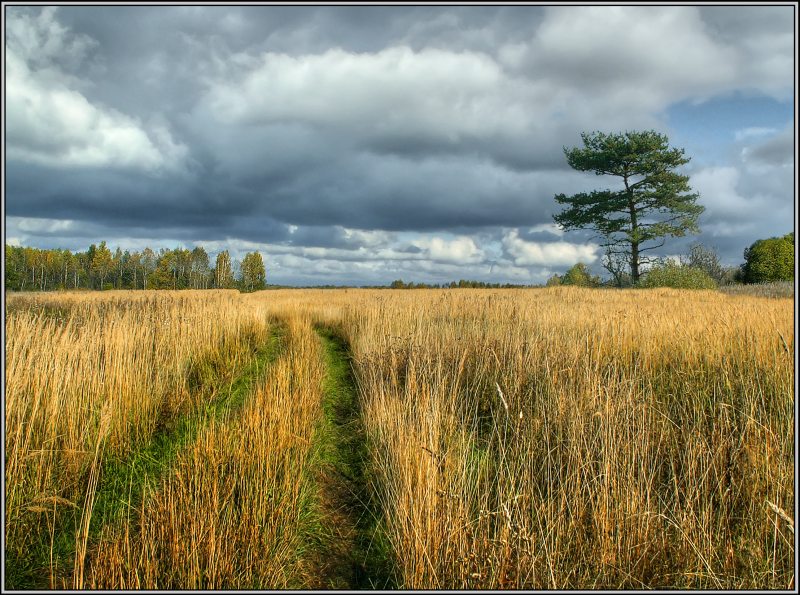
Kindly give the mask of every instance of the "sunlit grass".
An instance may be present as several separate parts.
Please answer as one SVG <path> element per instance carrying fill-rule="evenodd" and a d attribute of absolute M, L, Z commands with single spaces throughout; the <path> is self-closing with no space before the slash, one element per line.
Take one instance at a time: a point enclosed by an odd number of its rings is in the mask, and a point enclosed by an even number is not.
<path fill-rule="evenodd" d="M 30 560 L 32 553 L 50 548 L 44 555 L 52 558 L 57 545 L 64 551 L 80 550 L 88 540 L 83 528 L 75 535 L 63 533 L 70 525 L 88 529 L 92 516 L 96 485 L 107 457 L 127 458 L 184 413 L 194 411 L 212 397 L 213 385 L 207 383 L 206 390 L 192 390 L 193 376 L 224 361 L 224 368 L 215 378 L 221 383 L 253 357 L 252 347 L 266 336 L 265 318 L 235 307 L 236 292 L 196 293 L 114 292 L 100 299 L 96 294 L 17 296 L 10 302 L 6 325 L 6 555 L 13 560 Z M 55 568 L 60 561 L 54 558 L 48 572 L 51 587 L 62 573 L 80 572 L 81 559 L 74 569 Z M 42 576 L 34 576 L 36 568 L 29 568 L 19 579 L 41 586 Z"/>
<path fill-rule="evenodd" d="M 628 588 L 651 587 L 716 588 L 788 588 L 794 579 L 793 534 L 767 503 L 793 511 L 793 318 L 791 302 L 665 290 L 615 292 L 566 288 L 531 292 L 437 292 L 372 296 L 376 306 L 348 308 L 345 324 L 354 347 L 367 427 L 377 445 L 374 454 L 385 517 L 407 588 Z"/>
<path fill-rule="evenodd" d="M 7 320 L 6 516 L 7 570 L 28 576 L 32 546 L 48 551 L 68 513 L 77 521 L 69 538 L 80 562 L 73 568 L 43 568 L 62 577 L 50 585 L 141 588 L 286 588 L 318 584 L 312 533 L 323 528 L 312 467 L 320 428 L 326 360 L 314 323 L 345 339 L 351 351 L 363 432 L 363 495 L 380 521 L 369 530 L 384 539 L 399 588 L 619 588 L 786 589 L 794 586 L 794 317 L 791 299 L 665 289 L 608 291 L 564 287 L 538 290 L 280 290 L 243 295 L 232 292 L 127 292 L 14 295 Z M 133 507 L 120 487 L 112 523 L 106 521 L 102 468 L 146 450 L 154 437 L 173 431 L 184 417 L 210 406 L 224 377 L 233 384 L 267 339 L 268 321 L 285 320 L 289 336 L 282 356 L 242 397 L 237 415 L 211 419 L 178 450 Z M 94 482 L 99 480 L 100 504 L 95 511 Z"/>

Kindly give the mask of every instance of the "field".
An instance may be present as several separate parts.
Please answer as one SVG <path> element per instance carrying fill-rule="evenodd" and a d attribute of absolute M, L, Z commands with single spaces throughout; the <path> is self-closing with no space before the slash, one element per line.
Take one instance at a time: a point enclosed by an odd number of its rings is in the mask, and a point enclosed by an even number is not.
<path fill-rule="evenodd" d="M 549 589 L 597 588 L 794 589 L 794 320 L 792 299 L 664 289 L 615 291 L 561 287 L 523 290 L 281 290 L 243 294 L 233 291 L 121 291 L 7 295 L 6 327 L 5 588 L 188 589 L 375 588 L 431 589 L 502 588 Z"/>

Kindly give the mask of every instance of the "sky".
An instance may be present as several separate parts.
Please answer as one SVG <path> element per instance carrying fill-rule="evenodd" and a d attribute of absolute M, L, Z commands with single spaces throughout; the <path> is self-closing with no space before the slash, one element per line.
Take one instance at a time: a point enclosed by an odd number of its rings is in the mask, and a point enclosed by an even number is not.
<path fill-rule="evenodd" d="M 562 148 L 580 146 L 582 131 L 658 130 L 692 159 L 683 169 L 704 208 L 698 235 L 668 240 L 660 255 L 684 254 L 694 241 L 715 249 L 725 265 L 739 265 L 744 249 L 756 240 L 792 232 L 795 206 L 794 6 L 126 6 L 5 6 L 5 223 L 7 244 L 81 250 L 100 241 L 129 250 L 203 246 L 211 255 L 228 248 L 236 259 L 255 249 L 264 256 L 269 284 L 381 285 L 396 280 L 433 283 L 470 279 L 501 283 L 537 284 L 581 261 L 602 275 L 602 248 L 589 231 L 564 231 L 552 223 L 560 208 L 553 196 L 613 187 L 615 180 L 569 169 Z"/>

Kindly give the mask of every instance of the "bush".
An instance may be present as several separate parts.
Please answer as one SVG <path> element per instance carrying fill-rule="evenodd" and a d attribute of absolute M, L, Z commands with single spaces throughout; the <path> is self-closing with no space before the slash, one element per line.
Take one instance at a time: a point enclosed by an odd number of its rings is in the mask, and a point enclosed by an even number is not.
<path fill-rule="evenodd" d="M 715 250 L 698 243 L 696 243 L 691 246 L 688 254 L 680 259 L 681 264 L 687 266 L 703 270 L 715 281 L 717 285 L 723 285 L 732 281 L 732 272 L 723 267 Z"/>
<path fill-rule="evenodd" d="M 743 283 L 743 275 L 741 267 L 730 266 L 725 268 L 724 266 L 722 278 L 717 280 L 719 287 L 728 286 Z"/>
<path fill-rule="evenodd" d="M 668 287 L 682 289 L 715 289 L 717 285 L 713 278 L 706 272 L 699 268 L 670 262 L 666 262 L 655 266 L 646 272 L 640 285 L 647 288 L 660 287 Z"/>
<path fill-rule="evenodd" d="M 745 262 L 743 266 L 743 275 L 745 283 L 762 283 L 780 281 L 792 281 L 794 277 L 794 234 L 790 233 L 785 236 L 758 240 L 744 251 Z"/>
<path fill-rule="evenodd" d="M 631 275 L 628 273 L 623 271 L 613 272 L 611 277 L 603 282 L 604 286 L 623 289 L 633 287 L 633 283 Z"/>
<path fill-rule="evenodd" d="M 562 278 L 559 274 L 554 274 L 547 280 L 546 285 L 548 287 L 560 286 L 562 283 Z"/>
<path fill-rule="evenodd" d="M 599 277 L 590 275 L 586 265 L 579 262 L 569 269 L 560 280 L 560 284 L 564 285 L 568 285 L 588 287 L 596 287 L 600 285 Z"/>

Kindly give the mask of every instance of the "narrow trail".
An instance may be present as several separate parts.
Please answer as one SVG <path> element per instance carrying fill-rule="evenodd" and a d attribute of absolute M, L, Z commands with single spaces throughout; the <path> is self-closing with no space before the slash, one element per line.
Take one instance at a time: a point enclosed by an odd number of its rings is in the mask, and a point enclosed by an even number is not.
<path fill-rule="evenodd" d="M 160 477 L 167 471 L 179 452 L 190 444 L 210 421 L 224 419 L 234 415 L 242 406 L 255 383 L 278 357 L 285 347 L 286 325 L 280 322 L 272 322 L 268 341 L 255 349 L 253 360 L 234 377 L 220 386 L 210 401 L 195 411 L 178 417 L 155 433 L 147 443 L 125 457 L 109 457 L 103 461 L 101 474 L 96 493 L 89 531 L 90 542 L 98 538 L 104 527 L 123 520 L 131 512 L 139 509 L 147 489 L 157 484 Z M 71 588 L 71 578 L 75 554 L 75 534 L 80 520 L 80 508 L 62 517 L 52 536 L 41 542 L 24 563 L 19 565 L 24 571 L 13 577 L 7 577 L 7 588 L 24 589 Z"/>
<path fill-rule="evenodd" d="M 324 426 L 320 434 L 320 443 L 322 463 L 318 478 L 322 523 L 324 530 L 320 545 L 317 584 L 310 586 L 316 589 L 392 589 L 394 584 L 393 571 L 387 542 L 379 530 L 377 507 L 371 500 L 368 483 L 369 456 L 348 345 L 336 332 L 327 327 L 317 325 L 316 330 L 323 345 L 326 368 L 326 375 L 323 385 Z"/>
<path fill-rule="evenodd" d="M 211 400 L 195 412 L 180 417 L 170 429 L 157 433 L 147 445 L 124 459 L 108 459 L 103 466 L 103 477 L 96 496 L 93 516 L 99 517 L 94 530 L 98 532 L 102 525 L 122 518 L 130 508 L 136 509 L 141 502 L 146 487 L 152 484 L 166 471 L 179 452 L 194 441 L 198 434 L 210 421 L 230 418 L 242 407 L 255 382 L 262 377 L 268 367 L 276 360 L 284 346 L 284 341 L 287 331 L 284 323 L 271 323 L 269 338 L 266 343 L 256 348 L 252 361 L 227 383 L 222 385 Z M 126 498 L 120 500 L 122 493 Z"/>

